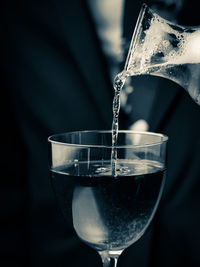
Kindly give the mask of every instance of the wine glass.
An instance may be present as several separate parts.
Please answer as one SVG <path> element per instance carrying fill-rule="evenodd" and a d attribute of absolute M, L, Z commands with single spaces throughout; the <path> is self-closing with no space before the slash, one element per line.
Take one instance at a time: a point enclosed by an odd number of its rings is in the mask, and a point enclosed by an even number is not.
<path fill-rule="evenodd" d="M 49 137 L 49 161 L 52 183 L 57 201 L 66 220 L 71 216 L 74 229 L 81 240 L 94 249 L 100 254 L 104 267 L 108 267 L 117 266 L 117 259 L 124 250 L 138 240 L 144 233 L 153 218 L 162 194 L 165 179 L 166 167 L 166 160 L 167 136 L 160 134 L 145 132 L 119 131 L 118 136 L 118 142 L 115 148 L 117 155 L 115 166 L 115 177 L 112 173 L 112 167 L 111 156 L 113 148 L 112 145 L 112 131 L 79 131 L 57 134 Z"/>

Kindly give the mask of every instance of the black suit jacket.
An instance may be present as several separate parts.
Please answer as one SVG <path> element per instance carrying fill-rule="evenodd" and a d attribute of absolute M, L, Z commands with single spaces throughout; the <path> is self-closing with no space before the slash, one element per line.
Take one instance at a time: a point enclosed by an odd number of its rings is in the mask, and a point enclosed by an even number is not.
<path fill-rule="evenodd" d="M 97 253 L 79 241 L 72 229 L 67 226 L 56 205 L 48 171 L 47 137 L 54 133 L 76 130 L 91 129 L 110 129 L 112 120 L 112 104 L 113 90 L 104 56 L 102 52 L 88 8 L 84 1 L 23 1 L 17 2 L 9 0 L 2 6 L 3 27 L 1 56 L 2 83 L 1 88 L 4 107 L 2 111 L 2 156 L 1 203 L 1 256 L 2 266 L 60 266 L 101 266 L 101 261 Z M 124 252 L 119 261 L 119 266 L 180 266 L 184 263 L 190 266 L 200 266 L 198 247 L 200 236 L 199 226 L 200 220 L 199 208 L 200 198 L 199 190 L 200 168 L 200 159 L 199 155 L 200 145 L 200 108 L 194 103 L 183 89 L 169 81 L 160 79 L 158 92 L 150 117 L 150 130 L 164 133 L 169 135 L 168 176 L 163 198 L 159 209 L 151 226 L 140 240 Z M 125 26 L 129 25 L 133 27 L 140 7 L 141 1 L 135 1 L 134 18 L 132 22 L 125 22 Z M 127 128 L 126 117 L 121 110 L 120 127 Z M 129 29 L 124 32 L 129 35 L 133 31 Z M 126 8 L 131 16 L 130 8 Z"/>

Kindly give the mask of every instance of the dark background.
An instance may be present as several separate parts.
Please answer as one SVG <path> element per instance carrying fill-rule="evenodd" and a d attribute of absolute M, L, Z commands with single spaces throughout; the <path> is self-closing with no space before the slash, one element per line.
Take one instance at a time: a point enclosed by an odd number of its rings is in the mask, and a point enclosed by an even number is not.
<path fill-rule="evenodd" d="M 0 197 L 0 265 L 4 267 L 9 266 L 53 267 L 76 266 L 102 266 L 98 254 L 79 241 L 72 229 L 67 229 L 63 218 L 56 207 L 48 170 L 47 136 L 60 132 L 88 129 L 111 129 L 113 88 L 109 76 L 105 58 L 101 49 L 90 14 L 84 1 L 63 1 L 59 0 L 23 1 L 8 0 L 1 3 L 1 61 L 1 164 Z M 159 86 L 158 94 L 149 120 L 150 130 L 167 134 L 170 138 L 168 160 L 169 164 L 168 177 L 162 201 L 153 223 L 142 238 L 130 248 L 126 250 L 119 261 L 119 266 L 200 266 L 199 237 L 200 214 L 199 210 L 200 198 L 200 159 L 199 155 L 200 141 L 200 110 L 183 89 L 171 82 L 156 77 L 156 82 Z M 127 1 L 124 29 L 124 35 L 130 39 L 142 1 Z M 199 25 L 199 11 L 194 0 L 186 1 L 179 18 L 180 25 Z M 131 120 L 121 110 L 120 117 L 120 128 L 127 128 Z M 151 78 L 143 77 L 140 82 L 148 84 Z"/>

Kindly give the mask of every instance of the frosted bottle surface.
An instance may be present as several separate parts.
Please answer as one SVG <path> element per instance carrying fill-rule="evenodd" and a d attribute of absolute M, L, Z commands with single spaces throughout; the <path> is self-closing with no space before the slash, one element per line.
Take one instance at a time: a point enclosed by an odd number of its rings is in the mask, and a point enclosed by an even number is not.
<path fill-rule="evenodd" d="M 150 9 L 146 7 L 142 22 L 138 26 L 137 33 L 131 45 L 125 66 L 125 71 L 127 76 L 131 76 L 144 74 L 148 74 L 156 76 L 160 76 L 171 80 L 182 86 L 190 95 L 196 103 L 200 104 L 200 27 L 186 27 L 174 24 L 166 20 L 159 16 Z"/>

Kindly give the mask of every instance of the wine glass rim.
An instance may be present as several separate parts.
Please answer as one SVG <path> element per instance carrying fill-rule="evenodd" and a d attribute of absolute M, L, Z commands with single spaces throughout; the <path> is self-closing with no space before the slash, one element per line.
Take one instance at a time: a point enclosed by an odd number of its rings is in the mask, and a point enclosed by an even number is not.
<path fill-rule="evenodd" d="M 62 145 L 75 147 L 96 148 L 112 148 L 112 145 L 91 144 L 83 144 L 73 143 L 61 141 L 53 140 L 59 136 L 64 136 L 70 134 L 74 134 L 81 133 L 85 134 L 90 133 L 106 133 L 104 134 L 110 133 L 111 135 L 112 131 L 113 130 L 80 130 L 82 131 L 78 131 L 64 132 L 51 135 L 48 138 L 48 142 L 52 143 L 53 144 L 57 144 Z M 122 145 L 117 145 L 114 147 L 119 148 L 132 148 L 145 147 L 157 145 L 164 143 L 166 143 L 168 140 L 168 136 L 164 134 L 152 132 L 144 131 L 123 130 L 122 130 L 119 130 L 118 133 L 119 134 L 123 133 L 139 135 L 148 135 L 160 137 L 160 140 L 143 144 L 138 144 L 132 145 L 134 144 Z"/>

